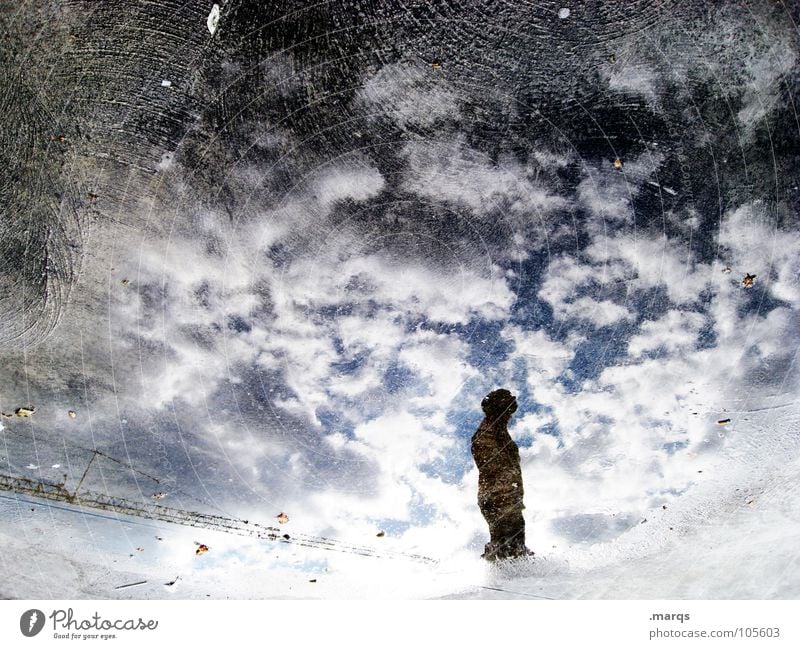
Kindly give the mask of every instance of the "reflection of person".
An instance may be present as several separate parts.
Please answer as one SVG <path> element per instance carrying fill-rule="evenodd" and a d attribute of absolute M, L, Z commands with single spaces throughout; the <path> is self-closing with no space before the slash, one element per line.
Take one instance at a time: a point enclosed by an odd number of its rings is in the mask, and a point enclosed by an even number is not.
<path fill-rule="evenodd" d="M 522 514 L 523 506 L 523 487 L 518 446 L 509 435 L 507 425 L 517 406 L 516 398 L 508 390 L 500 389 L 492 392 L 483 399 L 481 404 L 485 417 L 472 438 L 471 450 L 479 472 L 478 502 L 481 512 L 489 525 L 490 542 L 486 544 L 483 558 L 490 560 L 533 555 L 525 546 L 525 523 Z"/>

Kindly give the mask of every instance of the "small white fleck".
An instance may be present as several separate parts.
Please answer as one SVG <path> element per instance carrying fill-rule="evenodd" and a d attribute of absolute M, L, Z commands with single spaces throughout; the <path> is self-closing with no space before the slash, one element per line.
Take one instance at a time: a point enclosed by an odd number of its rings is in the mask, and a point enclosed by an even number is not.
<path fill-rule="evenodd" d="M 208 16 L 207 21 L 207 26 L 210 33 L 213 36 L 216 32 L 220 17 L 220 8 L 218 4 L 214 4 Z"/>
<path fill-rule="evenodd" d="M 51 467 L 51 468 L 56 469 L 60 468 L 61 465 L 59 464 L 53 464 Z"/>
<path fill-rule="evenodd" d="M 168 152 L 163 154 L 159 162 L 156 166 L 157 169 L 161 171 L 165 171 L 169 169 L 173 166 L 173 162 L 174 158 L 173 153 Z"/>
<path fill-rule="evenodd" d="M 562 19 L 566 19 L 570 16 L 571 12 L 570 9 L 565 7 L 566 8 L 561 8 L 558 13 L 559 18 Z"/>
<path fill-rule="evenodd" d="M 170 80 L 162 80 L 161 82 L 161 86 L 164 87 L 171 87 L 172 84 Z"/>

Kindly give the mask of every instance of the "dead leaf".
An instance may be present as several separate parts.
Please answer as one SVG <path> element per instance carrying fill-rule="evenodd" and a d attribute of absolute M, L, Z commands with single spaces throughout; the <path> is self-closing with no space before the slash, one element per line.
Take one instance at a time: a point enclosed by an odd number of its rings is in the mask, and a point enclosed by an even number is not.
<path fill-rule="evenodd" d="M 208 552 L 209 551 L 209 547 L 207 545 L 203 544 L 198 544 L 198 546 L 196 550 L 196 556 L 199 556 L 204 554 Z"/>
<path fill-rule="evenodd" d="M 613 161 L 613 166 L 617 169 L 621 169 L 623 165 L 622 160 L 618 158 Z"/>
<path fill-rule="evenodd" d="M 729 418 L 725 418 L 727 419 L 721 419 L 717 421 L 717 424 L 722 425 L 726 425 L 731 423 L 731 419 Z"/>
<path fill-rule="evenodd" d="M 287 514 L 283 512 L 282 512 L 276 517 L 279 524 L 284 524 L 288 522 L 289 518 Z"/>
<path fill-rule="evenodd" d="M 742 287 L 749 288 L 753 287 L 755 280 L 757 276 L 756 275 L 746 274 L 742 281 Z"/>
<path fill-rule="evenodd" d="M 22 407 L 15 410 L 15 415 L 19 417 L 28 417 L 32 416 L 35 412 L 35 407 Z"/>
<path fill-rule="evenodd" d="M 375 535 L 380 538 L 385 536 L 385 532 L 384 531 L 380 531 Z"/>

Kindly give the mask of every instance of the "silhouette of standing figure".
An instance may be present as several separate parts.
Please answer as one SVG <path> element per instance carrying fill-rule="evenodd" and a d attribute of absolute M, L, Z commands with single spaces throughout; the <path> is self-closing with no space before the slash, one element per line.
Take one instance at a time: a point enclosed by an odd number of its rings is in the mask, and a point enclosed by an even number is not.
<path fill-rule="evenodd" d="M 486 544 L 482 557 L 491 561 L 534 554 L 525 547 L 525 523 L 522 515 L 523 505 L 523 487 L 518 446 L 509 435 L 507 425 L 517 406 L 516 398 L 508 390 L 500 389 L 492 392 L 483 399 L 481 405 L 485 416 L 471 440 L 471 450 L 479 472 L 478 503 L 481 511 L 489 526 L 490 542 Z"/>

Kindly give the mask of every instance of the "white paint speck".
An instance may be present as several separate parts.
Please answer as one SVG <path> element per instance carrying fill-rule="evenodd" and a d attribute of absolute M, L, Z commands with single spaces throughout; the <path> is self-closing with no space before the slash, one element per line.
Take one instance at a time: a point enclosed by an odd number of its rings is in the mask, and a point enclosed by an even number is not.
<path fill-rule="evenodd" d="M 170 80 L 162 80 L 161 82 L 161 86 L 164 87 L 171 87 L 172 84 Z"/>
<path fill-rule="evenodd" d="M 564 7 L 559 10 L 558 15 L 560 19 L 566 19 L 570 16 L 571 12 L 569 8 Z"/>
<path fill-rule="evenodd" d="M 56 469 L 60 468 L 62 466 L 59 464 L 53 464 L 51 467 L 51 468 Z"/>
<path fill-rule="evenodd" d="M 174 156 L 172 152 L 168 152 L 163 154 L 159 162 L 156 166 L 158 170 L 163 171 L 170 169 L 173 165 Z"/>
<path fill-rule="evenodd" d="M 218 4 L 214 4 L 208 16 L 207 21 L 207 26 L 210 33 L 213 36 L 216 32 L 220 17 L 220 8 Z"/>

